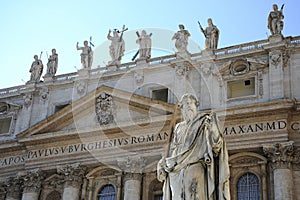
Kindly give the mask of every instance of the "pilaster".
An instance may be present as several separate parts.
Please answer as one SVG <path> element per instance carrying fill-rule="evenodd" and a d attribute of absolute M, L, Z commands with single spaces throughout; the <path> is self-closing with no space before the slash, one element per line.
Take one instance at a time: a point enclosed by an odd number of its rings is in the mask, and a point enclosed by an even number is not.
<path fill-rule="evenodd" d="M 76 164 L 61 166 L 62 167 L 58 167 L 57 172 L 62 175 L 63 175 L 64 179 L 64 185 L 63 200 L 67 200 L 72 199 L 76 200 L 79 199 L 80 191 L 80 189 L 82 182 L 84 174 L 85 174 L 86 168 L 77 163 Z"/>
<path fill-rule="evenodd" d="M 293 199 L 293 181 L 292 177 L 291 164 L 293 160 L 293 151 L 294 153 L 293 141 L 289 141 L 289 142 L 278 143 L 276 144 L 266 145 L 263 147 L 264 153 L 268 156 L 271 166 L 273 170 L 274 184 L 274 199 L 277 200 L 283 200 L 281 199 L 289 200 Z"/>
<path fill-rule="evenodd" d="M 23 189 L 22 200 L 38 200 L 40 194 L 43 177 L 41 171 L 39 170 L 33 170 L 28 172 L 23 176 L 21 178 L 23 182 Z"/>

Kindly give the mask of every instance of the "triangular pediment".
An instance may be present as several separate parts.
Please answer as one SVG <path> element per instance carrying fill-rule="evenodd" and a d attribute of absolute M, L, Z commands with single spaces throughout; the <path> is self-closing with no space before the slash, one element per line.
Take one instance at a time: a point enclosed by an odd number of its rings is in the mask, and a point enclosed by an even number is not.
<path fill-rule="evenodd" d="M 120 126 L 129 126 L 136 123 L 143 123 L 148 124 L 155 121 L 170 119 L 174 109 L 174 105 L 135 94 L 106 86 L 101 86 L 52 115 L 17 135 L 18 139 L 24 139 L 38 136 L 42 136 L 47 134 L 51 135 L 69 133 L 74 131 L 75 132 L 80 133 L 81 131 L 86 132 L 90 130 L 95 130 L 99 129 L 103 130 L 116 129 Z"/>

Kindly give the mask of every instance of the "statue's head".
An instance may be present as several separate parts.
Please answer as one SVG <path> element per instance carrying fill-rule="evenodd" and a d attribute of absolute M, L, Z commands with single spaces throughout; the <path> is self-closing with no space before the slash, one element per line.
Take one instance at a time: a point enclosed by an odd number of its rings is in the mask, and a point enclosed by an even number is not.
<path fill-rule="evenodd" d="M 278 10 L 278 8 L 277 4 L 273 4 L 273 10 L 276 11 Z"/>
<path fill-rule="evenodd" d="M 214 24 L 213 23 L 211 18 L 208 18 L 207 23 L 210 25 Z"/>
<path fill-rule="evenodd" d="M 184 25 L 183 24 L 179 24 L 179 29 L 181 30 L 185 29 Z"/>
<path fill-rule="evenodd" d="M 33 59 L 34 58 L 36 61 L 38 59 L 38 55 L 34 55 Z"/>
<path fill-rule="evenodd" d="M 199 102 L 196 97 L 195 95 L 191 94 L 184 94 L 181 98 L 179 105 L 179 106 L 182 110 L 182 112 L 184 120 L 190 120 L 194 118 L 196 116 L 199 104 Z"/>
<path fill-rule="evenodd" d="M 144 37 L 146 35 L 146 31 L 144 30 L 143 29 L 141 33 Z"/>
<path fill-rule="evenodd" d="M 52 50 L 53 55 L 54 54 L 56 53 L 56 49 L 54 47 Z"/>
<path fill-rule="evenodd" d="M 84 46 L 88 46 L 88 41 L 86 39 L 84 42 Z"/>

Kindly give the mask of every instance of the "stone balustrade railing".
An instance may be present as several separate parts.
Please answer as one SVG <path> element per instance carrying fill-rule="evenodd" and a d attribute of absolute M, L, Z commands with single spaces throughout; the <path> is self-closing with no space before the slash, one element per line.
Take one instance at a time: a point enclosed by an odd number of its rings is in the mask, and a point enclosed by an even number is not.
<path fill-rule="evenodd" d="M 214 51 L 215 55 L 220 58 L 228 55 L 233 56 L 231 55 L 247 52 L 259 50 L 263 49 L 264 46 L 269 44 L 268 39 L 247 43 L 237 45 L 218 49 Z M 131 69 L 137 66 L 135 62 L 122 63 L 118 68 L 111 70 L 109 66 L 104 67 L 92 68 L 89 72 L 90 77 L 97 76 L 104 74 L 108 74 L 116 71 L 123 72 Z M 25 85 L 16 86 L 8 88 L 0 89 L 0 96 L 8 96 L 23 93 L 21 92 L 29 88 Z M 176 59 L 176 54 L 171 55 L 163 56 L 150 59 L 148 63 L 150 65 L 154 65 L 159 64 L 168 63 Z M 60 82 L 71 81 L 78 77 L 77 71 L 72 73 L 63 74 L 53 77 L 53 82 Z M 287 45 L 300 45 L 300 36 L 295 37 L 287 37 L 286 39 Z M 193 60 L 201 58 L 201 52 L 190 55 Z"/>

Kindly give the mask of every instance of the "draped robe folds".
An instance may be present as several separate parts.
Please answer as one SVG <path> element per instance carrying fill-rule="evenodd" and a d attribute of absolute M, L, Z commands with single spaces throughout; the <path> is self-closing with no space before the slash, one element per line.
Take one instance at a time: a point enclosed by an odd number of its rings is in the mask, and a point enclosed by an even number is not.
<path fill-rule="evenodd" d="M 216 199 L 223 200 L 230 200 L 229 185 L 229 176 L 228 155 L 225 142 L 223 136 L 218 127 L 215 115 L 204 114 L 206 115 L 197 115 L 190 123 L 182 122 L 177 124 L 174 130 L 174 134 L 171 145 L 170 152 L 171 156 L 161 160 L 158 164 L 158 179 L 165 182 L 163 190 L 164 194 L 164 200 L 192 200 L 196 199 L 207 200 L 212 200 Z M 179 138 L 184 143 L 181 147 L 180 151 L 176 150 L 176 146 L 180 145 L 180 141 L 174 141 Z M 168 170 L 165 166 L 171 165 L 170 163 L 175 163 L 174 167 Z M 213 131 L 217 131 L 217 138 L 213 138 Z"/>

